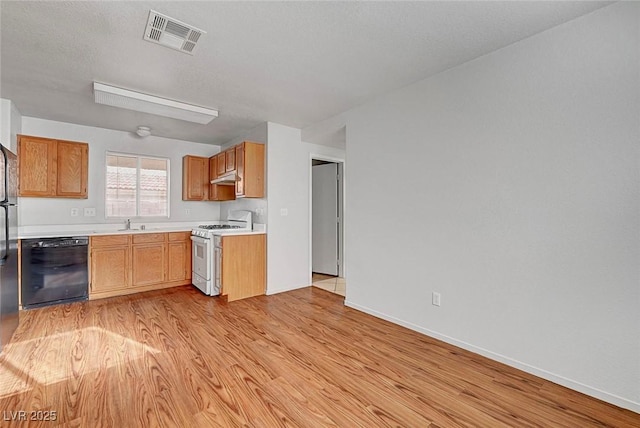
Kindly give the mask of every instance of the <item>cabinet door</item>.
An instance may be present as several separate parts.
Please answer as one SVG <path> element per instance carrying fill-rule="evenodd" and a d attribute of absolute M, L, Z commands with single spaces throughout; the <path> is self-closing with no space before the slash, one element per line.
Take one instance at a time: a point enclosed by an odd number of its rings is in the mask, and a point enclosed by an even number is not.
<path fill-rule="evenodd" d="M 128 246 L 118 246 L 116 247 L 93 248 L 91 252 L 91 293 L 97 293 L 127 288 L 129 285 L 130 254 Z"/>
<path fill-rule="evenodd" d="M 168 266 L 167 281 L 177 281 L 186 279 L 191 277 L 191 248 L 190 241 L 168 242 Z"/>
<path fill-rule="evenodd" d="M 210 181 L 215 179 L 218 177 L 217 162 L 217 155 L 216 155 L 209 157 L 209 179 Z"/>
<path fill-rule="evenodd" d="M 217 175 L 220 176 L 226 173 L 226 157 L 225 152 L 221 152 L 223 153 L 219 153 L 216 157 L 217 159 L 216 164 L 217 162 Z"/>
<path fill-rule="evenodd" d="M 231 186 L 225 186 L 213 184 L 209 184 L 209 200 L 214 201 L 219 201 L 234 200 L 235 198 L 234 192 Z M 222 162 L 223 167 L 224 169 L 224 154 L 220 159 L 219 155 L 209 157 L 209 176 L 210 180 L 217 178 L 218 174 L 218 162 Z"/>
<path fill-rule="evenodd" d="M 208 200 L 209 176 L 209 162 L 208 158 L 192 156 L 183 156 L 183 191 L 182 200 Z"/>
<path fill-rule="evenodd" d="M 236 169 L 235 160 L 235 150 L 236 149 L 232 148 L 226 151 L 225 150 L 226 172 L 230 172 Z"/>
<path fill-rule="evenodd" d="M 242 167 L 243 171 L 242 184 L 242 194 L 244 197 L 263 198 L 264 194 L 265 155 L 265 145 L 251 142 L 243 142 Z"/>
<path fill-rule="evenodd" d="M 63 141 L 57 141 L 57 179 L 56 192 L 57 196 L 83 198 L 87 198 L 88 164 L 88 144 Z"/>
<path fill-rule="evenodd" d="M 38 196 L 51 197 L 56 195 L 56 186 L 57 140 L 35 137 L 23 136 L 19 136 L 18 146 L 19 192 L 19 196 Z"/>
<path fill-rule="evenodd" d="M 165 277 L 165 245 L 162 243 L 155 244 L 135 245 L 132 248 L 132 273 L 133 271 L 132 286 L 138 286 L 149 285 L 163 282 Z"/>
<path fill-rule="evenodd" d="M 235 147 L 236 172 L 237 174 L 237 180 L 235 184 L 235 192 L 236 196 L 244 196 L 245 191 L 244 190 L 244 144 L 241 144 Z"/>
<path fill-rule="evenodd" d="M 219 272 L 221 276 L 222 294 L 227 296 L 228 301 L 231 301 L 264 294 L 266 287 L 266 235 L 262 234 L 255 235 L 222 236 L 222 249 L 221 266 L 216 269 L 216 276 Z"/>

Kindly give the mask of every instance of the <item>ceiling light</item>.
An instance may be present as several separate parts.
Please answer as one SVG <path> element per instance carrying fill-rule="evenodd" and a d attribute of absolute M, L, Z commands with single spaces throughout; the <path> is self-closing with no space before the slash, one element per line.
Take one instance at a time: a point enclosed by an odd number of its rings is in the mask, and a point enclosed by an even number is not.
<path fill-rule="evenodd" d="M 143 138 L 151 135 L 151 128 L 146 126 L 138 126 L 136 133 L 137 135 Z"/>
<path fill-rule="evenodd" d="M 213 109 L 197 106 L 155 96 L 94 82 L 94 94 L 96 103 L 152 114 L 203 124 L 206 124 L 218 116 L 218 111 Z"/>

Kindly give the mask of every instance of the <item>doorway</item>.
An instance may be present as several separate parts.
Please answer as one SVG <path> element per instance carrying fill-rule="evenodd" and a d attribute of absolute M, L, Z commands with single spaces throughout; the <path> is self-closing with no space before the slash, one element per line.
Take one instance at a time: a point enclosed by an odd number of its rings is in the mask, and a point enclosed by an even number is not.
<path fill-rule="evenodd" d="M 343 161 L 317 157 L 312 157 L 311 162 L 311 275 L 312 285 L 343 296 L 346 294 L 346 282 L 344 277 L 343 212 L 343 196 L 344 192 L 343 183 Z"/>

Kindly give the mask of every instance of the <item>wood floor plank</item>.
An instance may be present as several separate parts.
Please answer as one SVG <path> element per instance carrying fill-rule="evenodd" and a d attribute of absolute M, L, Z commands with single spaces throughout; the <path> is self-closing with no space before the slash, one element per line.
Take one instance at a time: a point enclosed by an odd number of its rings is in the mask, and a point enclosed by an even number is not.
<path fill-rule="evenodd" d="M 0 357 L 0 409 L 57 411 L 57 421 L 25 423 L 2 420 L 0 426 L 103 427 L 273 427 L 277 426 L 316 427 L 332 426 L 349 427 L 397 426 L 444 427 L 640 427 L 640 415 L 600 401 L 418 333 L 343 306 L 343 298 L 312 287 L 271 296 L 264 296 L 228 303 L 204 295 L 190 286 L 139 294 L 24 311 L 20 312 L 21 324 Z"/>

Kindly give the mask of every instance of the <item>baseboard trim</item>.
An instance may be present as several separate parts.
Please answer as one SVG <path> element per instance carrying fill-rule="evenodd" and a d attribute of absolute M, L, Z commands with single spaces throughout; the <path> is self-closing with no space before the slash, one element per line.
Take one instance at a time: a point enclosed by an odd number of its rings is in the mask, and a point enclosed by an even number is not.
<path fill-rule="evenodd" d="M 437 339 L 450 344 L 497 361 L 555 383 L 588 395 L 606 402 L 640 414 L 640 403 L 635 402 L 570 379 L 491 351 L 419 326 L 395 317 L 387 315 L 367 307 L 359 305 L 346 299 L 344 305 L 354 309 L 399 325 Z"/>
<path fill-rule="evenodd" d="M 307 284 L 302 284 L 304 285 L 293 286 L 285 288 L 271 289 L 267 286 L 266 295 L 270 295 L 296 290 L 302 288 L 308 287 L 311 285 Z"/>

